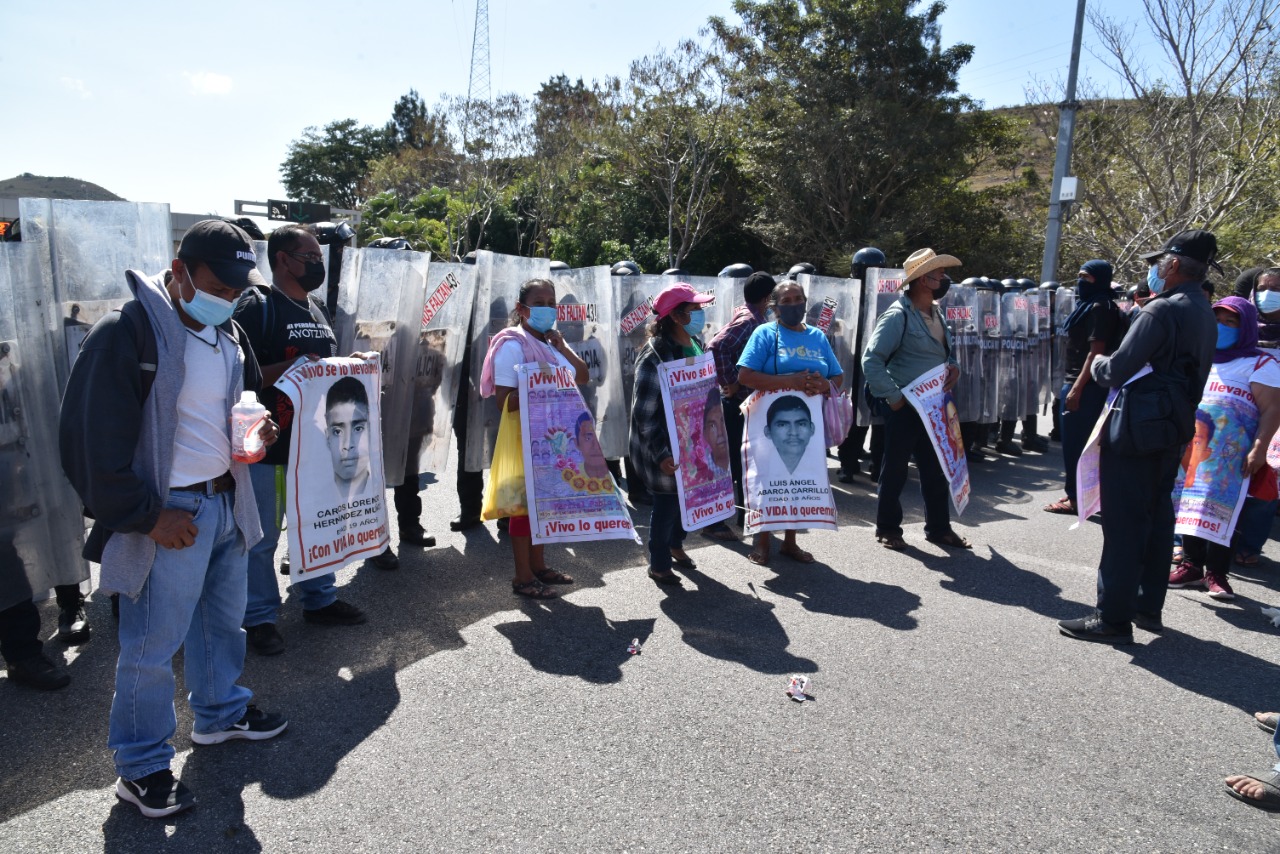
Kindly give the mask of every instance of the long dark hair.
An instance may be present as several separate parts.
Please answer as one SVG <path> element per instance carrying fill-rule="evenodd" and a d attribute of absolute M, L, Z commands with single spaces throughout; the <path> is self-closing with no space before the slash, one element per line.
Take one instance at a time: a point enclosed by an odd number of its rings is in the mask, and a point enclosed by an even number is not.
<path fill-rule="evenodd" d="M 553 300 L 555 296 L 555 284 L 547 278 L 534 278 L 525 282 L 519 289 L 517 303 L 528 305 L 525 301 L 531 291 L 535 289 L 545 287 L 551 289 Z M 509 318 L 509 327 L 515 327 L 520 325 L 522 319 L 517 308 L 514 308 Z"/>

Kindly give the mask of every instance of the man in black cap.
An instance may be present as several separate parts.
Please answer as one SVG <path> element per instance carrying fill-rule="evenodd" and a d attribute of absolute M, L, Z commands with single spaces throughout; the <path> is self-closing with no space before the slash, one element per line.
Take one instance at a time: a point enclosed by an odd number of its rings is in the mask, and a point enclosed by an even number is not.
<path fill-rule="evenodd" d="M 1099 566 L 1097 613 L 1086 618 L 1059 621 L 1060 632 L 1076 639 L 1115 644 L 1132 643 L 1131 623 L 1152 633 L 1163 630 L 1161 614 L 1167 590 L 1169 554 L 1174 534 L 1174 512 L 1171 494 L 1184 442 L 1193 434 L 1195 414 L 1210 370 L 1216 344 L 1216 321 L 1203 289 L 1209 265 L 1221 272 L 1216 262 L 1217 244 L 1212 232 L 1195 230 L 1178 233 L 1160 250 L 1141 256 L 1149 263 L 1148 283 L 1152 296 L 1113 355 L 1095 357 L 1091 367 L 1093 379 L 1103 388 L 1118 389 L 1134 381 L 1121 408 L 1112 412 L 1101 450 L 1100 481 L 1104 543 Z M 1140 443 L 1113 444 L 1109 438 L 1147 408 L 1143 401 L 1154 397 L 1168 405 L 1167 418 L 1143 422 Z M 1140 370 L 1149 365 L 1152 373 L 1134 380 Z M 1121 439 L 1133 433 L 1122 430 Z"/>
<path fill-rule="evenodd" d="M 108 733 L 118 775 L 116 797 L 133 804 L 147 817 L 163 817 L 193 807 L 196 798 L 170 771 L 175 727 L 173 656 L 184 648 L 185 682 L 195 720 L 190 740 L 205 746 L 235 739 L 264 740 L 285 730 L 287 719 L 249 705 L 253 693 L 239 684 L 247 646 L 241 625 L 246 604 L 248 552 L 262 536 L 248 465 L 231 459 L 231 410 L 244 391 L 260 387 L 259 368 L 243 330 L 231 320 L 236 300 L 248 285 L 264 286 L 249 237 L 240 228 L 220 220 L 204 220 L 189 228 L 168 271 L 149 277 L 131 269 L 125 276 L 136 299 L 94 325 L 73 366 L 60 413 L 60 446 L 63 469 L 96 522 L 85 547 L 85 558 L 101 564 L 101 589 L 119 593 L 119 657 Z M 277 426 L 269 418 L 261 433 L 268 446 L 276 440 Z"/>

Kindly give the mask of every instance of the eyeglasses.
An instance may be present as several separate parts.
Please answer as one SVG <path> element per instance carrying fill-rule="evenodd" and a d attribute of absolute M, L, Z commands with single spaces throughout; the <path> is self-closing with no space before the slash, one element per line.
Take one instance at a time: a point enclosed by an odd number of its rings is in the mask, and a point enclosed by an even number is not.
<path fill-rule="evenodd" d="M 290 256 L 308 263 L 323 263 L 323 256 L 319 253 L 302 253 L 287 251 L 286 254 L 290 255 Z"/>

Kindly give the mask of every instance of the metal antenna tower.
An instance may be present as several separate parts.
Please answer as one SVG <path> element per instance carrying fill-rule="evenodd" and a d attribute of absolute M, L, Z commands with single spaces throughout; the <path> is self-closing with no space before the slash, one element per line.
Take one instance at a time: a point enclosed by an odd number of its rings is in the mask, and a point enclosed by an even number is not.
<path fill-rule="evenodd" d="M 467 97 L 467 117 L 464 128 L 464 148 L 468 141 L 475 121 L 474 104 L 480 102 L 487 104 L 490 99 L 490 58 L 488 0 L 477 0 L 471 57 L 471 63 Z"/>

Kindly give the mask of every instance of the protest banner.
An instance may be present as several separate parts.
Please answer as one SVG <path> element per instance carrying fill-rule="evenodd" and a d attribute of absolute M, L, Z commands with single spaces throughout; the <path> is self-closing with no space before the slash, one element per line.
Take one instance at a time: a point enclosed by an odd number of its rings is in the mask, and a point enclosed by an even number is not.
<path fill-rule="evenodd" d="M 760 532 L 775 530 L 835 529 L 837 516 L 828 476 L 825 447 L 821 436 L 823 422 L 822 397 L 783 390 L 770 392 L 756 392 L 741 406 L 745 419 L 743 454 L 743 483 L 746 506 L 745 533 L 750 536 Z"/>
<path fill-rule="evenodd" d="M 565 366 L 531 363 L 517 366 L 526 488 L 532 541 L 536 544 L 614 539 L 630 539 L 640 542 L 617 485 L 609 472 L 596 432 L 594 421 L 577 386 L 573 371 Z"/>
<path fill-rule="evenodd" d="M 332 358 L 301 362 L 288 370 L 277 383 L 292 400 L 295 416 L 286 481 L 286 507 L 291 580 L 296 581 L 333 571 L 349 562 L 381 553 L 389 543 L 381 430 L 380 392 L 380 359 Z"/>
<path fill-rule="evenodd" d="M 905 398 L 919 414 L 949 485 L 950 494 L 958 515 L 962 515 L 968 503 L 970 492 L 970 481 L 964 442 L 961 431 L 957 407 L 952 393 L 944 389 L 948 365 L 942 364 L 922 375 L 903 389 Z"/>
<path fill-rule="evenodd" d="M 1219 373 L 1219 366 L 1214 364 L 1196 414 L 1195 433 L 1182 458 L 1181 495 L 1176 504 L 1175 533 L 1195 536 L 1220 545 L 1229 546 L 1241 508 L 1247 495 L 1249 480 L 1243 473 L 1244 461 L 1258 431 L 1259 413 L 1248 385 L 1229 380 Z"/>
<path fill-rule="evenodd" d="M 1101 465 L 1101 438 L 1116 399 L 1119 393 L 1119 389 L 1112 389 L 1108 394 L 1104 407 L 1095 424 L 1077 464 L 1077 521 L 1069 528 L 1074 531 L 1082 523 L 1101 510 L 1100 471 Z M 1152 372 L 1152 368 L 1147 364 L 1131 378 L 1126 385 Z"/>
<path fill-rule="evenodd" d="M 731 517 L 736 513 L 727 434 L 717 379 L 714 357 L 710 352 L 700 356 L 659 364 L 659 374 L 669 436 L 677 465 L 676 480 L 683 527 L 687 531 L 693 531 Z"/>

